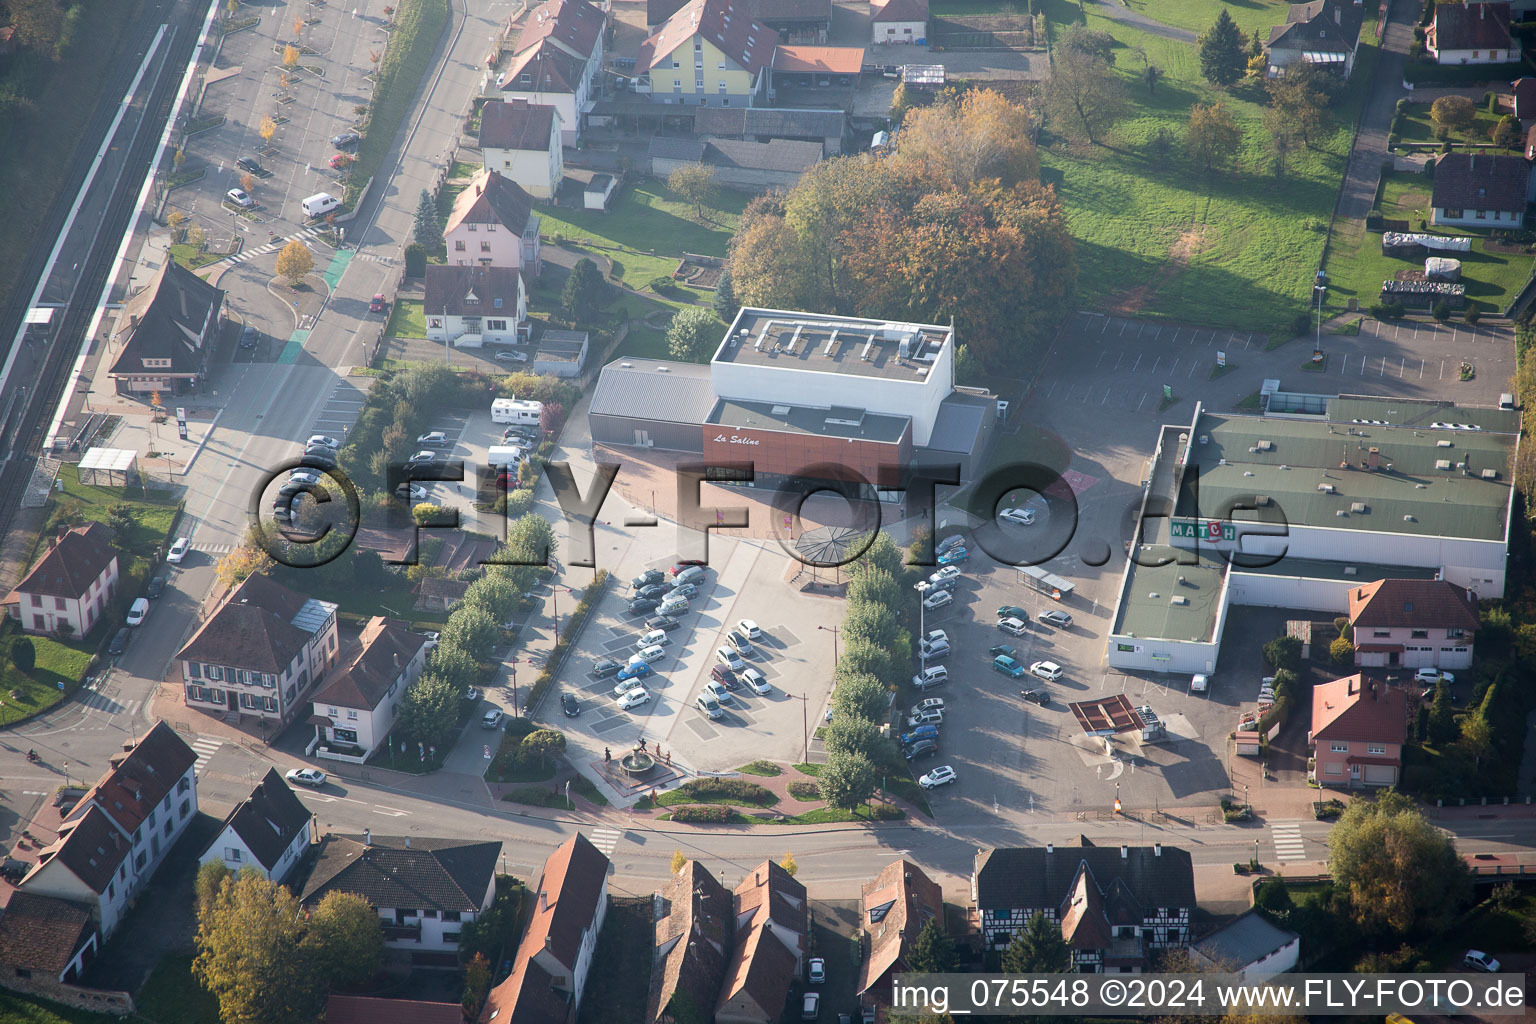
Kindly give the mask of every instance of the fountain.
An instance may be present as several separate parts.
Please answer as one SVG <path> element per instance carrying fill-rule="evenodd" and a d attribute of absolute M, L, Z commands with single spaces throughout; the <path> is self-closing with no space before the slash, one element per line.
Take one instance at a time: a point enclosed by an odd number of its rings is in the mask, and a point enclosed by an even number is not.
<path fill-rule="evenodd" d="M 621 757 L 620 762 L 621 767 L 626 774 L 633 778 L 642 778 L 651 772 L 656 766 L 656 760 L 647 750 L 643 738 L 631 752 Z"/>

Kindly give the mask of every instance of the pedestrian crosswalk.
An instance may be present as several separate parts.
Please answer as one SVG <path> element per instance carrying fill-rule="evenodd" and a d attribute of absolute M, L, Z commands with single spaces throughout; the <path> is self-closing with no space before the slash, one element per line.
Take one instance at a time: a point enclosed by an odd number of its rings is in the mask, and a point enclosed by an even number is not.
<path fill-rule="evenodd" d="M 90 710 L 104 710 L 110 714 L 120 712 L 128 716 L 132 716 L 136 712 L 142 701 L 136 700 L 119 702 L 113 698 L 98 692 L 92 692 L 83 702 L 85 707 Z"/>
<path fill-rule="evenodd" d="M 1304 843 L 1301 834 L 1301 822 L 1278 822 L 1271 825 L 1277 861 L 1283 863 L 1289 861 L 1305 860 Z"/>
<path fill-rule="evenodd" d="M 305 228 L 292 235 L 283 237 L 253 248 L 244 249 L 240 252 L 228 257 L 225 262 L 235 264 L 278 250 L 292 240 L 307 242 L 321 234 L 317 229 Z"/>
<path fill-rule="evenodd" d="M 621 830 L 610 828 L 599 828 L 592 832 L 590 839 L 594 846 L 606 856 L 611 858 L 618 843 L 624 834 Z"/>
<path fill-rule="evenodd" d="M 206 737 L 197 737 L 192 741 L 191 746 L 197 754 L 194 764 L 194 771 L 200 773 L 208 761 L 223 745 L 222 741 Z"/>
<path fill-rule="evenodd" d="M 225 543 L 226 544 L 198 544 L 196 548 L 206 554 L 215 555 L 220 555 L 227 554 L 233 550 L 233 545 Z"/>

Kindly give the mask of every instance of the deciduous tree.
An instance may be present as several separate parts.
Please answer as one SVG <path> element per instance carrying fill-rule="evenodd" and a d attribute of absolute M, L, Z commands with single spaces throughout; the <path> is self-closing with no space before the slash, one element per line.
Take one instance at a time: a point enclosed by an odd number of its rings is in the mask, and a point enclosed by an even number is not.
<path fill-rule="evenodd" d="M 481 607 L 461 607 L 452 613 L 441 632 L 443 640 L 456 643 L 479 661 L 488 661 L 495 646 L 501 639 L 501 632 L 497 621 Z"/>
<path fill-rule="evenodd" d="M 267 572 L 276 564 L 265 549 L 251 545 L 241 545 L 220 558 L 215 567 L 216 578 L 224 587 L 231 588 L 243 582 L 253 574 Z"/>
<path fill-rule="evenodd" d="M 890 706 L 890 695 L 885 685 L 877 678 L 871 675 L 844 675 L 839 673 L 836 685 L 832 694 L 831 703 L 834 713 L 834 721 L 843 717 L 874 721 L 884 720 Z"/>
<path fill-rule="evenodd" d="M 196 942 L 198 951 L 191 974 L 218 1000 L 223 1024 L 291 1024 L 312 1019 L 315 1009 L 315 975 L 301 954 L 306 926 L 300 906 L 290 891 L 251 872 L 222 882 L 210 907 L 199 918 Z"/>
<path fill-rule="evenodd" d="M 1002 970 L 1008 973 L 1065 973 L 1071 967 L 1070 951 L 1062 936 L 1060 927 L 1038 911 L 1011 940 L 1002 955 Z"/>
<path fill-rule="evenodd" d="M 841 634 L 845 643 L 852 643 L 863 640 L 890 653 L 897 661 L 904 661 L 912 656 L 911 637 L 895 611 L 889 606 L 861 602 L 849 606 L 847 615 L 841 627 Z"/>
<path fill-rule="evenodd" d="M 10 657 L 13 667 L 23 675 L 30 675 L 36 664 L 35 645 L 29 637 L 21 636 L 13 639 L 10 648 Z"/>
<path fill-rule="evenodd" d="M 779 862 L 779 866 L 785 870 L 792 877 L 798 873 L 798 863 L 792 851 L 786 851 Z"/>
<path fill-rule="evenodd" d="M 290 44 L 286 44 L 283 53 L 283 64 L 287 67 L 296 67 L 300 58 L 300 52 L 297 46 Z"/>
<path fill-rule="evenodd" d="M 668 188 L 689 204 L 693 205 L 696 219 L 704 221 L 704 208 L 711 204 L 718 190 L 718 185 L 714 169 L 700 162 L 677 167 L 667 177 Z"/>
<path fill-rule="evenodd" d="M 568 277 L 562 293 L 562 306 L 577 323 L 591 323 L 596 320 L 606 295 L 607 285 L 599 268 L 590 258 L 583 257 L 576 263 Z"/>
<path fill-rule="evenodd" d="M 681 849 L 675 849 L 670 862 L 670 870 L 673 875 L 680 873 L 687 863 L 688 859 Z"/>
<path fill-rule="evenodd" d="M 303 280 L 314 268 L 314 258 L 304 244 L 296 238 L 280 250 L 276 263 L 276 271 L 278 275 L 287 279 L 291 284 L 296 285 Z"/>
<path fill-rule="evenodd" d="M 669 354 L 675 359 L 692 362 L 705 362 L 720 344 L 723 332 L 719 319 L 712 310 L 697 306 L 686 306 L 675 313 L 667 334 Z"/>
<path fill-rule="evenodd" d="M 401 702 L 396 729 L 390 734 L 393 741 L 405 740 L 412 744 L 435 745 L 445 741 L 456 725 L 461 694 L 448 681 L 434 672 L 424 672 L 407 691 Z M 414 755 L 419 752 L 408 748 L 404 756 Z"/>
<path fill-rule="evenodd" d="M 1054 119 L 1057 129 L 1069 134 L 1078 133 L 1091 144 L 1098 144 L 1109 125 L 1123 114 L 1126 102 L 1119 82 L 1102 48 L 1087 42 L 1092 34 L 1077 25 L 1066 32 L 1053 62 L 1053 73 L 1045 91 L 1047 109 Z"/>
<path fill-rule="evenodd" d="M 498 622 L 507 621 L 521 604 L 522 594 L 506 577 L 488 574 L 471 583 L 466 589 L 463 604 L 481 607 Z"/>
<path fill-rule="evenodd" d="M 13 26 L 20 41 L 31 50 L 48 59 L 55 59 L 59 56 L 61 39 L 64 33 L 65 12 L 58 0 L 7 0 L 5 6 L 9 14 L 8 22 Z"/>
<path fill-rule="evenodd" d="M 832 722 L 828 723 L 823 734 L 824 742 L 829 755 L 833 753 L 857 753 L 877 764 L 888 762 L 893 752 L 889 740 L 881 734 L 879 727 L 873 721 L 855 716 L 834 714 Z"/>
<path fill-rule="evenodd" d="M 263 115 L 259 121 L 258 132 L 264 143 L 269 143 L 274 136 L 277 129 L 277 123 L 270 115 Z"/>
<path fill-rule="evenodd" d="M 546 766 L 549 759 L 562 753 L 566 747 L 566 737 L 559 731 L 548 729 L 538 729 L 525 736 L 519 745 L 519 753 L 525 763 L 536 759 L 542 768 Z"/>
<path fill-rule="evenodd" d="M 372 978 L 379 970 L 383 952 L 383 936 L 379 915 L 367 900 L 353 893 L 331 891 L 324 896 L 309 915 L 308 926 L 301 953 L 309 962 L 309 966 L 332 984 L 352 986 Z"/>
<path fill-rule="evenodd" d="M 1437 125 L 1454 131 L 1463 130 L 1471 126 L 1476 116 L 1476 108 L 1473 100 L 1465 96 L 1453 94 L 1437 98 L 1431 105 L 1430 114 L 1432 121 Z"/>
<path fill-rule="evenodd" d="M 1426 820 L 1410 797 L 1388 790 L 1375 799 L 1354 798 L 1330 831 L 1328 866 L 1337 887 L 1347 892 L 1355 922 L 1368 933 L 1431 934 L 1457 914 L 1469 891 L 1467 871 L 1451 840 Z"/>
<path fill-rule="evenodd" d="M 1212 27 L 1198 39 L 1200 64 L 1203 76 L 1213 84 L 1224 87 L 1232 84 L 1243 76 L 1250 53 L 1247 42 L 1227 11 L 1223 7 Z"/>
<path fill-rule="evenodd" d="M 867 756 L 857 753 L 838 753 L 830 755 L 818 779 L 818 793 L 831 806 L 842 810 L 853 811 L 868 800 L 874 794 L 879 782 L 879 769 Z"/>
<path fill-rule="evenodd" d="M 445 680 L 457 691 L 462 692 L 475 682 L 479 675 L 479 668 L 477 660 L 459 644 L 450 639 L 443 639 L 434 648 L 428 656 L 428 668 Z"/>
<path fill-rule="evenodd" d="M 1514 149 L 1519 147 L 1522 139 L 1521 126 L 1520 120 L 1512 115 L 1507 115 L 1500 118 L 1496 124 L 1490 129 L 1490 138 L 1495 145 L 1503 148 Z"/>
<path fill-rule="evenodd" d="M 1244 132 L 1223 102 L 1208 106 L 1196 103 L 1191 108 L 1185 138 L 1186 149 L 1193 163 L 1208 171 L 1226 165 L 1233 159 L 1241 143 Z"/>
<path fill-rule="evenodd" d="M 982 179 L 1000 179 L 1005 186 L 1039 179 L 1039 161 L 1032 139 L 1030 110 L 992 89 L 971 89 L 954 99 L 917 110 L 908 115 L 897 138 L 897 157 L 914 163 L 921 174 L 964 189 Z"/>

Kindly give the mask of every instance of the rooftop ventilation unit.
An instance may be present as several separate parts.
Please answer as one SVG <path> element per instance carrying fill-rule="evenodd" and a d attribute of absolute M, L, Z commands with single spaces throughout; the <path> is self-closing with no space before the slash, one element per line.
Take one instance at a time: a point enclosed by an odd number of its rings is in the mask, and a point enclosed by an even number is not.
<path fill-rule="evenodd" d="M 1266 495 L 1255 495 L 1255 505 L 1261 507 L 1266 507 L 1271 503 L 1271 498 Z"/>
<path fill-rule="evenodd" d="M 1441 459 L 1435 461 L 1435 469 L 1449 472 L 1452 468 L 1451 460 Z"/>
<path fill-rule="evenodd" d="M 834 328 L 823 350 L 823 354 L 830 357 L 837 342 L 839 331 Z"/>
<path fill-rule="evenodd" d="M 1317 486 L 1317 490 L 1322 493 L 1331 494 L 1335 493 L 1335 489 L 1334 485 L 1326 483 L 1319 483 Z"/>
<path fill-rule="evenodd" d="M 1190 603 L 1187 597 L 1179 595 L 1175 595 L 1170 598 L 1170 604 L 1180 606 L 1186 606 Z"/>
<path fill-rule="evenodd" d="M 634 363 L 628 362 L 620 363 L 621 368 L 633 368 Z"/>
<path fill-rule="evenodd" d="M 1357 514 L 1363 514 L 1368 512 L 1368 506 L 1363 502 L 1353 502 L 1350 507 L 1350 511 Z"/>
<path fill-rule="evenodd" d="M 1487 480 L 1495 480 L 1498 478 L 1499 474 L 1498 470 L 1489 468 L 1481 471 L 1481 478 Z"/>
<path fill-rule="evenodd" d="M 1411 514 L 1405 514 L 1402 521 L 1411 523 L 1417 521 L 1415 516 Z"/>
<path fill-rule="evenodd" d="M 869 361 L 875 344 L 875 337 L 873 333 L 866 342 L 860 354 L 860 359 L 864 361 Z"/>
<path fill-rule="evenodd" d="M 795 347 L 800 339 L 803 326 L 797 325 L 791 338 L 785 348 L 787 354 L 794 354 Z"/>
<path fill-rule="evenodd" d="M 1342 573 L 1347 576 L 1352 576 L 1357 575 L 1357 567 L 1353 566 L 1345 566 Z"/>
<path fill-rule="evenodd" d="M 780 416 L 788 415 L 791 411 L 791 407 L 786 405 L 775 405 L 771 407 L 771 412 L 773 415 Z"/>
<path fill-rule="evenodd" d="M 656 372 L 661 373 L 670 373 L 670 367 L 663 366 L 656 367 Z"/>
<path fill-rule="evenodd" d="M 1268 440 L 1261 440 L 1257 442 L 1256 447 L 1258 451 L 1267 452 L 1273 450 L 1273 443 Z"/>
<path fill-rule="evenodd" d="M 1206 434 L 1200 434 L 1198 440 L 1201 445 L 1205 445 L 1209 443 L 1209 436 Z"/>
<path fill-rule="evenodd" d="M 1441 439 L 1436 441 L 1436 446 L 1440 448 L 1449 448 L 1454 447 L 1453 441 Z"/>

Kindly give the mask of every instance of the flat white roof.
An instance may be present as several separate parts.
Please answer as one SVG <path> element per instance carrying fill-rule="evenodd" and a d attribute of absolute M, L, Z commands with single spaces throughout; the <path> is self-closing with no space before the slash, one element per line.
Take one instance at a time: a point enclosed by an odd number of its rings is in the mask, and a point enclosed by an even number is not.
<path fill-rule="evenodd" d="M 135 450 L 93 447 L 86 451 L 78 466 L 78 470 L 102 470 L 112 472 L 125 472 L 133 466 L 136 456 Z"/>

